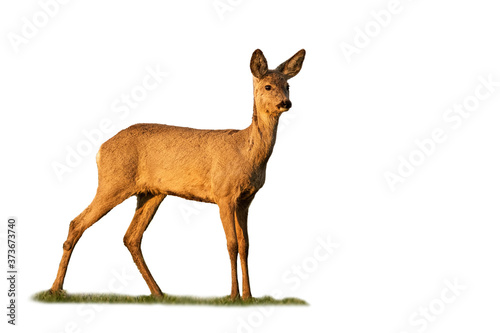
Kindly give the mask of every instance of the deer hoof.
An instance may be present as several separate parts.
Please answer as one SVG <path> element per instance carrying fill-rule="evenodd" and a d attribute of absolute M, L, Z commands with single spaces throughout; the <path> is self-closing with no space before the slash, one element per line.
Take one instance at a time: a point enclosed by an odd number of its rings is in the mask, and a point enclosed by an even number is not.
<path fill-rule="evenodd" d="M 240 297 L 239 293 L 235 293 L 237 294 L 231 294 L 230 298 L 232 301 L 236 301 L 236 300 L 240 299 Z"/>
<path fill-rule="evenodd" d="M 161 293 L 155 293 L 151 294 L 151 296 L 157 299 L 160 299 L 164 297 L 164 294 L 160 292 Z"/>

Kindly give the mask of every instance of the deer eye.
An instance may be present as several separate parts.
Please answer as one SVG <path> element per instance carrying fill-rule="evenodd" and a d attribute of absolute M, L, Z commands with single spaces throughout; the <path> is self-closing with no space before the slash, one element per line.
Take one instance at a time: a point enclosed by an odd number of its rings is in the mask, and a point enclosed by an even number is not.
<path fill-rule="evenodd" d="M 266 84 L 265 89 L 269 91 L 270 89 L 271 91 L 271 85 L 267 85 Z"/>

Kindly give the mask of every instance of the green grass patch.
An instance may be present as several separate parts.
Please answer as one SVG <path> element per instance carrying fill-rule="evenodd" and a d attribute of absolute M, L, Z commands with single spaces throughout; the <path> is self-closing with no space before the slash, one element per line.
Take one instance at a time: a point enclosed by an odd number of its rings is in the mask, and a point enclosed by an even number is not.
<path fill-rule="evenodd" d="M 251 306 L 274 305 L 308 305 L 306 301 L 296 298 L 275 299 L 269 296 L 244 300 L 240 298 L 232 301 L 229 296 L 221 297 L 210 297 L 206 298 L 198 297 L 165 295 L 162 297 L 156 297 L 149 295 L 137 296 L 133 296 L 114 294 L 68 294 L 65 291 L 53 294 L 48 291 L 44 291 L 33 295 L 33 299 L 40 302 L 51 303 L 99 303 L 122 304 L 154 304 L 177 305 L 198 305 L 221 306 Z"/>

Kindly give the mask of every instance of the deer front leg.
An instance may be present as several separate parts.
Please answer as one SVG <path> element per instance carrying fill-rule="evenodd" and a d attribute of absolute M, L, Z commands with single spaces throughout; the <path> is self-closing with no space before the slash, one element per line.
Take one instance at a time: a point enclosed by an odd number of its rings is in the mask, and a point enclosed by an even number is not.
<path fill-rule="evenodd" d="M 247 229 L 247 224 L 248 210 L 250 202 L 246 202 L 238 204 L 235 214 L 236 222 L 236 230 L 238 246 L 238 251 L 239 253 L 242 271 L 242 298 L 245 300 L 252 298 L 250 286 L 248 269 L 248 265 L 247 258 L 248 260 L 249 241 Z"/>
<path fill-rule="evenodd" d="M 220 215 L 223 227 L 225 232 L 227 243 L 227 247 L 230 259 L 231 267 L 231 279 L 232 283 L 231 292 L 231 299 L 233 300 L 239 297 L 239 291 L 237 275 L 237 265 L 238 245 L 236 233 L 235 228 L 235 205 L 231 203 L 219 203 L 219 207 Z"/>

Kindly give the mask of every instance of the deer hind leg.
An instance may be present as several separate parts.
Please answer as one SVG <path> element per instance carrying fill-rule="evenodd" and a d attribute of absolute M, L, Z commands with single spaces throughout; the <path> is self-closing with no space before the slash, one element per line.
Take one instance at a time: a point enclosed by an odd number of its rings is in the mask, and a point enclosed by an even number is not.
<path fill-rule="evenodd" d="M 137 206 L 135 214 L 131 223 L 124 237 L 124 244 L 129 250 L 135 263 L 147 284 L 150 290 L 152 295 L 160 297 L 164 295 L 154 279 L 147 266 L 142 254 L 141 247 L 142 236 L 152 219 L 161 203 L 166 196 L 162 194 L 157 195 L 149 194 L 139 194 L 137 197 Z"/>
<path fill-rule="evenodd" d="M 68 265 L 73 249 L 85 230 L 91 226 L 110 211 L 114 207 L 126 199 L 128 195 L 121 195 L 114 192 L 104 192 L 98 188 L 96 195 L 90 205 L 70 223 L 67 240 L 63 243 L 63 255 L 61 260 L 56 278 L 50 290 L 52 292 L 57 292 L 62 290 L 63 285 Z"/>
<path fill-rule="evenodd" d="M 235 222 L 239 257 L 240 255 L 240 260 L 242 272 L 242 297 L 244 300 L 252 298 L 250 287 L 247 258 L 248 259 L 249 242 L 247 228 L 247 222 L 248 210 L 250 202 L 245 202 L 243 203 L 239 203 L 236 209 L 235 214 L 236 224 Z"/>
<path fill-rule="evenodd" d="M 235 205 L 227 203 L 219 203 L 220 216 L 222 222 L 226 237 L 227 243 L 227 249 L 229 254 L 231 266 L 231 279 L 232 283 L 231 290 L 231 299 L 235 299 L 239 297 L 239 291 L 237 275 L 237 265 L 238 245 L 236 233 L 235 228 Z"/>

